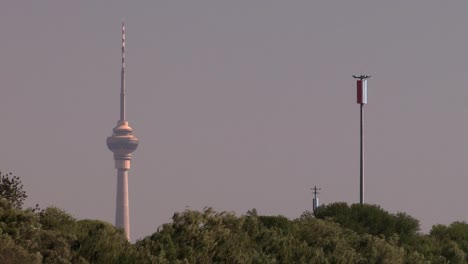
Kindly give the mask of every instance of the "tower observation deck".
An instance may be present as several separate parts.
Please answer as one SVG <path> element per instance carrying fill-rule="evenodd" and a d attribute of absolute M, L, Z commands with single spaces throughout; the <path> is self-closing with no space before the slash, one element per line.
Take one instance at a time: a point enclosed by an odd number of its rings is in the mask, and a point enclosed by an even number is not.
<path fill-rule="evenodd" d="M 130 240 L 129 204 L 128 193 L 128 171 L 130 168 L 132 153 L 137 149 L 139 142 L 138 138 L 133 135 L 133 130 L 129 125 L 126 119 L 125 88 L 125 26 L 122 22 L 122 57 L 121 80 L 120 107 L 120 118 L 117 123 L 117 125 L 113 130 L 113 135 L 107 138 L 107 145 L 110 151 L 114 152 L 115 167 L 117 170 L 117 181 L 116 204 L 116 211 L 115 226 L 123 229 L 128 240 Z"/>

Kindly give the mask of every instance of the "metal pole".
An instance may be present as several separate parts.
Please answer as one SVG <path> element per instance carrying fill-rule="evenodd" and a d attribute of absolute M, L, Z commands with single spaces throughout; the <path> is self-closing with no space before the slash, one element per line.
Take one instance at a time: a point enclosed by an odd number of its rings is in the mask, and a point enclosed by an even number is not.
<path fill-rule="evenodd" d="M 353 75 L 353 78 L 357 79 L 357 103 L 360 104 L 360 204 L 364 204 L 364 129 L 363 122 L 364 124 L 363 115 L 363 108 L 365 104 L 367 104 L 367 79 L 371 77 L 370 75 Z"/>
<path fill-rule="evenodd" d="M 364 104 L 361 104 L 360 109 L 360 204 L 364 204 L 364 139 L 363 120 L 363 108 Z"/>

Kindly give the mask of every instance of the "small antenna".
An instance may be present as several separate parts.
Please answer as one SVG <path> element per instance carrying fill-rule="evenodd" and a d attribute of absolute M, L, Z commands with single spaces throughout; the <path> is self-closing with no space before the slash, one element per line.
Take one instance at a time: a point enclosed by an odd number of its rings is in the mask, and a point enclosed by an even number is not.
<path fill-rule="evenodd" d="M 317 188 L 317 186 L 314 186 L 314 188 L 310 188 L 310 190 L 312 190 L 314 195 L 313 202 L 313 212 L 315 212 L 318 208 L 320 206 L 319 203 L 319 199 L 317 195 L 319 194 L 319 190 L 321 190 L 321 188 Z"/>

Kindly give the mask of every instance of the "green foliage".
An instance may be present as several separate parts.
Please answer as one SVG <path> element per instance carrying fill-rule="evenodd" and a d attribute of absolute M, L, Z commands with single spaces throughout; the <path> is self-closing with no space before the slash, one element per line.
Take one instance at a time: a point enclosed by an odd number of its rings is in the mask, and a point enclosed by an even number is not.
<path fill-rule="evenodd" d="M 453 262 L 450 263 L 463 263 L 459 261 L 466 261 L 468 253 L 468 224 L 464 222 L 454 222 L 448 226 L 440 225 L 435 225 L 430 232 L 430 236 L 438 241 L 443 241 L 444 246 L 442 248 L 441 256 L 442 255 Z M 453 261 L 453 258 L 458 259 Z"/>
<path fill-rule="evenodd" d="M 0 197 L 4 199 L 10 203 L 17 208 L 21 208 L 25 199 L 27 198 L 26 192 L 23 189 L 23 185 L 19 177 L 13 176 L 11 172 L 10 173 L 2 174 L 0 171 Z"/>
<path fill-rule="evenodd" d="M 336 203 L 320 207 L 315 213 L 316 217 L 320 219 L 327 219 L 338 223 L 344 227 L 353 230 L 358 233 L 361 234 L 367 233 L 376 236 L 382 235 L 386 237 L 389 237 L 395 234 L 399 235 L 400 239 L 407 240 L 416 235 L 419 230 L 419 221 L 404 213 L 391 214 L 376 205 L 360 204 L 354 204 L 349 206 L 345 203 Z"/>
<path fill-rule="evenodd" d="M 40 226 L 37 215 L 31 210 L 23 210 L 13 207 L 13 205 L 5 200 L 0 200 L 0 237 L 5 237 L 13 239 L 15 243 L 26 246 L 30 246 L 36 237 L 37 235 L 37 230 L 39 230 Z"/>
<path fill-rule="evenodd" d="M 335 223 L 306 216 L 295 220 L 290 220 L 282 216 L 260 216 L 253 210 L 243 216 L 237 217 L 232 213 L 224 212 L 218 213 L 207 207 L 203 212 L 187 210 L 181 213 L 176 213 L 173 218 L 173 223 L 163 225 L 161 229 L 152 235 L 136 243 L 138 249 L 148 249 L 150 254 L 156 257 L 163 257 L 169 263 L 403 263 L 406 256 L 403 248 L 382 238 L 366 234 L 360 235 L 350 229 L 346 229 Z"/>
<path fill-rule="evenodd" d="M 43 229 L 49 230 L 53 230 L 58 231 L 62 233 L 73 233 L 76 226 L 76 219 L 64 211 L 56 207 L 49 207 L 39 213 L 39 221 Z"/>
<path fill-rule="evenodd" d="M 126 239 L 122 231 L 105 222 L 94 220 L 77 220 L 59 208 L 50 207 L 38 212 L 16 208 L 4 200 L 0 202 L 0 263 L 259 263 L 466 263 L 466 242 L 468 238 L 468 226 L 464 223 L 458 222 L 448 226 L 435 226 L 428 236 L 417 233 L 417 222 L 405 214 L 392 215 L 377 206 L 355 207 L 344 204 L 330 205 L 329 209 L 317 213 L 318 217 L 314 217 L 310 212 L 306 212 L 297 219 L 291 220 L 283 216 L 263 216 L 252 210 L 241 216 L 228 212 L 217 212 L 210 208 L 200 211 L 187 210 L 183 212 L 174 214 L 171 223 L 164 224 L 158 231 L 132 245 Z M 378 224 L 391 225 L 383 228 Z"/>
<path fill-rule="evenodd" d="M 77 234 L 76 232 L 77 240 L 74 248 L 78 253 L 78 254 L 91 263 L 120 263 L 125 254 L 132 249 L 130 244 L 121 230 L 116 229 L 114 226 L 108 223 L 96 220 L 81 220 L 77 222 Z"/>
<path fill-rule="evenodd" d="M 230 212 L 217 212 L 210 208 L 206 208 L 202 211 L 187 210 L 173 215 L 171 223 L 164 224 L 154 233 L 133 244 L 127 241 L 122 231 L 105 222 L 94 220 L 78 220 L 59 208 L 49 207 L 39 212 L 33 209 L 21 209 L 22 202 L 21 197 L 16 203 L 14 199 L 0 199 L 0 263 L 140 263 L 144 264 L 195 263 L 248 263 L 252 264 L 269 263 L 352 263 L 363 264 L 380 263 L 429 264 L 467 263 L 468 245 L 468 225 L 464 222 L 455 222 L 448 226 L 442 225 L 435 225 L 429 234 L 419 234 L 419 221 L 404 213 L 391 214 L 376 205 L 353 205 L 349 206 L 345 203 L 336 203 L 321 207 L 314 213 L 306 211 L 299 218 L 291 220 L 283 216 L 271 216 L 259 215 L 256 209 L 249 210 L 245 215 L 238 216 Z M 18 189 L 22 189 L 19 179 L 15 179 Z"/>
<path fill-rule="evenodd" d="M 33 253 L 18 245 L 11 239 L 7 238 L 0 238 L 0 263 L 30 263 L 32 264 L 37 263 L 41 263 L 41 255 Z"/>

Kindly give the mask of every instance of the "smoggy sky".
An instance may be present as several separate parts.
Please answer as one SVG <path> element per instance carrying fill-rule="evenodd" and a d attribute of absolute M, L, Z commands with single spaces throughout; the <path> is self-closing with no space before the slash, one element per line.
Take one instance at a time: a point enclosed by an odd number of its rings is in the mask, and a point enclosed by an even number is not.
<path fill-rule="evenodd" d="M 352 74 L 369 74 L 369 104 L 365 106 L 366 202 L 379 205 L 391 212 L 403 211 L 421 220 L 423 232 L 435 224 L 467 219 L 468 183 L 468 50 L 468 2 L 464 0 L 443 1 L 429 0 L 357 1 L 261 0 L 58 1 L 5 1 L 0 2 L 0 111 L 1 133 L 0 170 L 20 176 L 28 194 L 27 206 L 37 203 L 43 208 L 53 205 L 63 208 L 78 218 L 88 218 L 114 222 L 116 181 L 113 157 L 105 142 L 119 118 L 121 20 L 125 17 L 127 33 L 127 117 L 141 143 L 133 158 L 129 181 L 132 240 L 152 234 L 161 224 L 171 221 L 173 213 L 187 208 L 200 210 L 207 206 L 242 214 L 255 207 L 261 214 L 284 215 L 293 219 L 312 206 L 310 188 L 316 185 L 323 189 L 320 197 L 322 204 L 342 201 L 354 203 L 359 201 L 359 111 Z"/>

